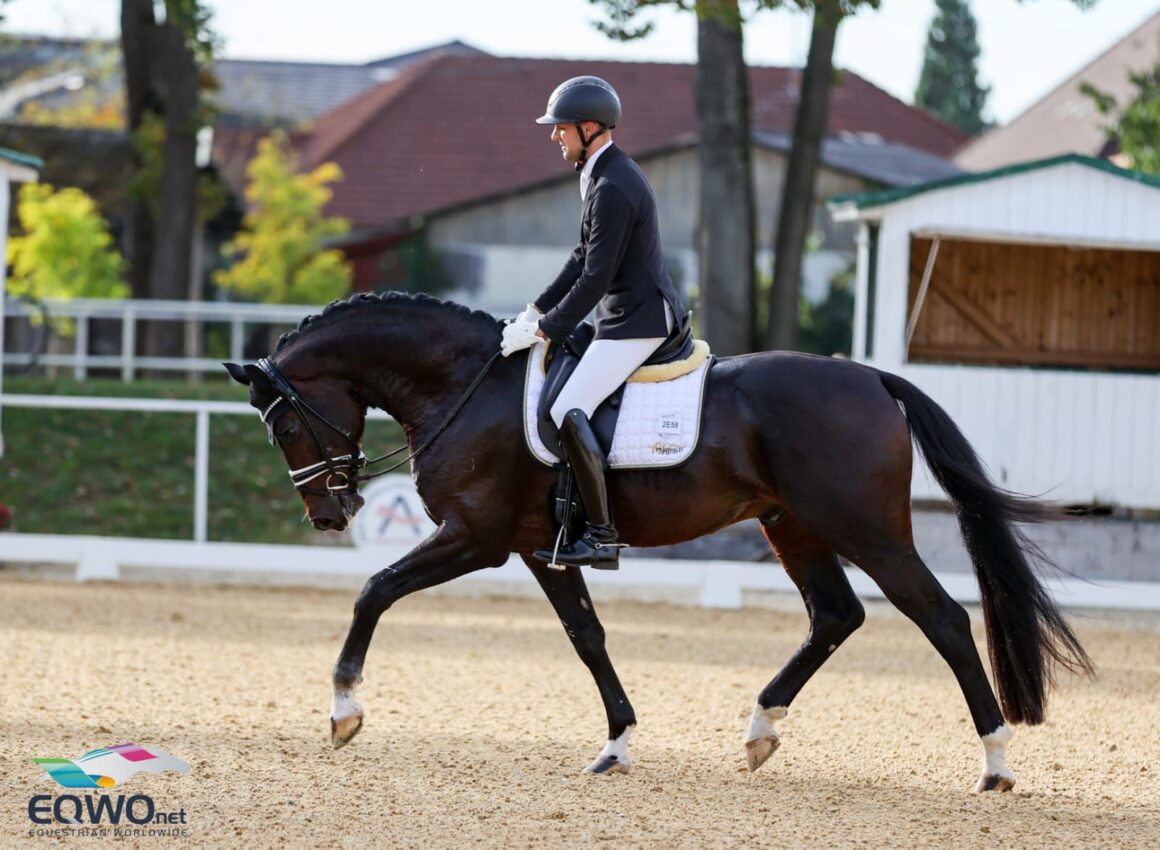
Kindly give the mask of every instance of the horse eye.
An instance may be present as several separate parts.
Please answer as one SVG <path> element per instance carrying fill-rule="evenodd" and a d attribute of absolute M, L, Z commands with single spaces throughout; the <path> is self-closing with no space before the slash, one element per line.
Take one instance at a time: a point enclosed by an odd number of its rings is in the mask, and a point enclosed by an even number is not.
<path fill-rule="evenodd" d="M 298 436 L 298 428 L 294 424 L 283 429 L 276 431 L 275 438 L 280 442 L 293 442 Z"/>

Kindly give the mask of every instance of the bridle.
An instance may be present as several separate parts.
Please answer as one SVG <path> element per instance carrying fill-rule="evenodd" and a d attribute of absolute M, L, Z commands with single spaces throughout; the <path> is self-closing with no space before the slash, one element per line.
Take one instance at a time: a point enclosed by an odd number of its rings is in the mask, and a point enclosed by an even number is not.
<path fill-rule="evenodd" d="M 317 447 L 322 460 L 304 467 L 289 470 L 290 478 L 299 493 L 320 496 L 337 496 L 356 493 L 359 483 L 387 474 L 412 461 L 430 447 L 470 398 L 500 355 L 498 350 L 490 358 L 429 439 L 419 448 L 402 460 L 387 468 L 373 473 L 363 473 L 362 469 L 386 460 L 407 450 L 410 446 L 404 446 L 373 459 L 368 459 L 359 442 L 351 433 L 332 422 L 306 401 L 280 370 L 267 358 L 260 359 L 256 365 L 268 377 L 277 397 L 259 415 L 269 432 L 271 443 L 276 442 L 273 431 L 273 423 L 285 410 L 284 404 L 296 412 L 307 428 Z M 332 457 L 311 422 L 311 416 L 347 439 L 357 451 Z M 324 474 L 327 476 L 322 489 L 305 485 Z"/>

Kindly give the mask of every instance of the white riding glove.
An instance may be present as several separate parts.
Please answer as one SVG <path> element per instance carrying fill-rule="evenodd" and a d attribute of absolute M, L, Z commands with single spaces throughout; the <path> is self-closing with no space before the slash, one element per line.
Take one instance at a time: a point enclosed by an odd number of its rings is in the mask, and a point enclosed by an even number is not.
<path fill-rule="evenodd" d="M 532 303 L 528 303 L 524 311 L 520 313 L 513 319 L 509 321 L 509 324 L 523 322 L 537 322 L 543 314 Z"/>
<path fill-rule="evenodd" d="M 504 327 L 502 335 L 501 352 L 505 358 L 516 352 L 530 347 L 541 339 L 537 337 L 538 321 L 516 321 Z"/>

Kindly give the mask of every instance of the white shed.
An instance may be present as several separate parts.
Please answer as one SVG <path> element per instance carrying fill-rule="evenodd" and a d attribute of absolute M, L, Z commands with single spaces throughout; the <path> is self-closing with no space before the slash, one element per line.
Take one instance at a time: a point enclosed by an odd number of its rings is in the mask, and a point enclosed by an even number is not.
<path fill-rule="evenodd" d="M 1007 488 L 1072 504 L 1103 505 L 1146 511 L 1160 510 L 1160 179 L 1081 155 L 1066 155 L 900 189 L 832 198 L 828 205 L 835 221 L 859 221 L 853 358 L 904 376 L 936 399 L 958 423 L 997 481 Z M 916 465 L 915 498 L 945 498 L 921 465 Z"/>
<path fill-rule="evenodd" d="M 0 147 L 0 397 L 3 392 L 3 379 L 2 356 L 4 349 L 4 336 L 7 259 L 7 224 L 9 219 L 11 183 L 35 181 L 44 163 L 38 158 Z M 2 427 L 0 427 L 0 458 L 4 452 L 4 445 Z"/>

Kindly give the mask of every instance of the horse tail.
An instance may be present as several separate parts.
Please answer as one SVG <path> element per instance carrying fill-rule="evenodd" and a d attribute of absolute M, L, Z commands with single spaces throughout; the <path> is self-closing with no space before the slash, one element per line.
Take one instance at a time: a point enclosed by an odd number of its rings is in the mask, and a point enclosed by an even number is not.
<path fill-rule="evenodd" d="M 1094 666 L 1049 593 L 1031 567 L 1029 561 L 1057 568 L 1013 523 L 1060 519 L 1064 513 L 1050 504 L 998 488 L 989 479 L 975 451 L 946 412 L 913 384 L 893 374 L 878 372 L 882 383 L 893 398 L 903 405 L 913 439 L 941 487 L 954 502 L 963 538 L 979 583 L 991 665 L 1004 715 L 1011 722 L 1041 723 L 1056 663 L 1072 672 L 1093 674 Z"/>

